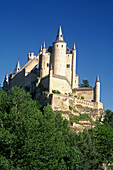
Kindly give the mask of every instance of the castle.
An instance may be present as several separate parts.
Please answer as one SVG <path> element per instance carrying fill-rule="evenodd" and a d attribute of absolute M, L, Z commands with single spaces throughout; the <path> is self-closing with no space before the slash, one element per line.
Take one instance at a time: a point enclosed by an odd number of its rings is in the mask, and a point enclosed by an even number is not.
<path fill-rule="evenodd" d="M 24 88 L 25 90 L 30 92 L 35 99 L 40 99 L 40 96 L 42 96 L 44 91 L 45 91 L 49 92 L 46 94 L 46 103 L 50 103 L 54 111 L 55 110 L 68 110 L 70 105 L 81 105 L 84 107 L 88 107 L 94 109 L 103 109 L 103 103 L 100 102 L 100 84 L 98 74 L 97 76 L 94 89 L 93 87 L 85 88 L 79 88 L 79 77 L 76 73 L 76 51 L 75 42 L 72 49 L 70 49 L 66 46 L 67 44 L 64 40 L 64 38 L 62 32 L 61 26 L 60 24 L 58 31 L 55 42 L 51 43 L 53 44 L 47 48 L 45 46 L 45 42 L 41 46 L 38 55 L 34 55 L 34 53 L 28 53 L 28 61 L 21 69 L 20 65 L 19 61 L 18 61 L 13 73 L 8 76 L 8 74 L 6 74 L 3 84 L 3 87 L 4 91 L 8 92 L 13 86 L 19 86 Z M 55 90 L 61 93 L 60 94 L 56 94 L 52 92 L 56 91 Z M 83 100 L 82 98 L 83 95 Z"/>

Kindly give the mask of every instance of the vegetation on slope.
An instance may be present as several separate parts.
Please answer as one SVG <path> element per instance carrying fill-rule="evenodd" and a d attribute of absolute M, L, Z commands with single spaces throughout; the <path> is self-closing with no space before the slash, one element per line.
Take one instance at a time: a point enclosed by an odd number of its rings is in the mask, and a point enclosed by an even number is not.
<path fill-rule="evenodd" d="M 0 93 L 0 169 L 48 169 L 56 169 L 60 170 L 65 169 L 78 169 L 82 170 L 91 169 L 100 169 L 103 163 L 113 163 L 113 129 L 109 118 L 104 120 L 109 122 L 104 124 L 100 125 L 93 129 L 87 131 L 85 130 L 78 135 L 70 131 L 67 120 L 63 120 L 60 113 L 55 114 L 49 105 L 43 108 L 34 100 L 33 101 L 29 93 L 25 93 L 23 89 L 15 87 L 10 90 L 9 95 L 2 91 Z"/>

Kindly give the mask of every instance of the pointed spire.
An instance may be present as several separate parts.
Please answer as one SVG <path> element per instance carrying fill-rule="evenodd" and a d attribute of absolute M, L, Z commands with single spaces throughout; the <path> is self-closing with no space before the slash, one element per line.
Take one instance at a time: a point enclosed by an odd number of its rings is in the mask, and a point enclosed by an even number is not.
<path fill-rule="evenodd" d="M 42 51 L 42 45 L 41 43 L 40 51 Z"/>
<path fill-rule="evenodd" d="M 74 50 L 76 50 L 75 44 L 74 42 L 73 49 Z"/>
<path fill-rule="evenodd" d="M 7 82 L 8 84 L 8 74 L 7 71 L 5 77 L 4 82 Z"/>
<path fill-rule="evenodd" d="M 14 74 L 18 73 L 21 68 L 19 60 L 18 60 L 17 64 L 14 70 Z"/>
<path fill-rule="evenodd" d="M 45 42 L 44 40 L 43 47 L 44 49 L 45 47 Z"/>
<path fill-rule="evenodd" d="M 99 77 L 97 73 L 96 82 L 99 82 Z"/>
<path fill-rule="evenodd" d="M 59 29 L 56 37 L 56 41 L 64 41 L 62 32 L 61 25 L 59 25 Z"/>

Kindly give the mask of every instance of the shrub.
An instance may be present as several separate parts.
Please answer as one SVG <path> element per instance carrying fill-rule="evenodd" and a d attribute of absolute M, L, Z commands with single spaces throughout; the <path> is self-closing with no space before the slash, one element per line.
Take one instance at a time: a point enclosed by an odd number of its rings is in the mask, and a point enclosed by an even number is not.
<path fill-rule="evenodd" d="M 52 90 L 53 93 L 57 94 L 61 94 L 60 91 L 56 90 Z"/>
<path fill-rule="evenodd" d="M 81 120 L 90 120 L 91 122 L 91 117 L 90 119 L 89 115 L 85 114 L 80 114 L 80 116 L 76 116 L 70 117 L 70 120 L 73 124 L 73 122 L 77 123 Z"/>
<path fill-rule="evenodd" d="M 69 93 L 69 96 L 71 96 L 73 95 Z"/>
<path fill-rule="evenodd" d="M 73 109 L 72 106 L 69 106 L 69 109 L 72 110 Z"/>
<path fill-rule="evenodd" d="M 76 94 L 74 97 L 77 98 Z"/>
<path fill-rule="evenodd" d="M 84 99 L 84 96 L 81 96 L 81 99 Z"/>
<path fill-rule="evenodd" d="M 67 93 L 64 94 L 67 95 Z"/>

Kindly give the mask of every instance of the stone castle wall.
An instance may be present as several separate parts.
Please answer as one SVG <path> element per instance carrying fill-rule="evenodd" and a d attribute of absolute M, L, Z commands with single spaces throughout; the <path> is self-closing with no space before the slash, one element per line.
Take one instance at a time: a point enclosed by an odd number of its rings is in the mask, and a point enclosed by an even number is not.
<path fill-rule="evenodd" d="M 71 93 L 72 92 L 71 88 L 71 84 L 70 83 L 65 77 L 57 75 L 53 75 L 52 78 L 52 90 L 57 90 L 64 94 L 68 92 Z"/>
<path fill-rule="evenodd" d="M 70 105 L 71 107 L 75 107 L 76 109 L 77 104 L 79 107 L 79 105 L 81 106 L 90 108 L 95 109 L 103 109 L 103 104 L 101 103 L 93 102 L 81 99 L 78 99 L 74 97 L 62 95 L 60 94 L 52 94 L 52 105 L 51 105 L 53 110 L 69 110 Z"/>
<path fill-rule="evenodd" d="M 74 91 L 72 92 L 73 96 L 78 96 L 76 97 L 81 99 L 81 96 L 84 96 L 84 99 L 88 101 L 94 101 L 94 88 L 77 88 L 72 90 Z"/>

